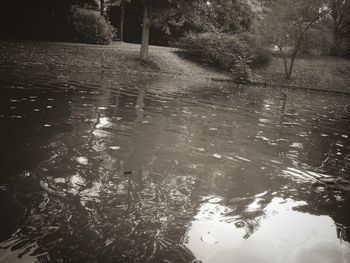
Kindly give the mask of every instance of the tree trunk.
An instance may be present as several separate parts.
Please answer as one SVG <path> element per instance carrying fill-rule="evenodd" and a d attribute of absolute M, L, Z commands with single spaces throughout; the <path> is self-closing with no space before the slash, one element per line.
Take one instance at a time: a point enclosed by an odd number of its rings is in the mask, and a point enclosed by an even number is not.
<path fill-rule="evenodd" d="M 119 30 L 119 37 L 121 42 L 123 42 L 124 26 L 125 9 L 125 3 L 123 0 L 120 7 L 120 13 Z"/>
<path fill-rule="evenodd" d="M 104 5 L 105 7 L 104 3 L 105 4 L 104 1 L 105 0 L 100 0 L 100 15 L 103 16 L 104 16 Z"/>
<path fill-rule="evenodd" d="M 149 39 L 150 25 L 151 5 L 151 1 L 149 0 L 150 1 L 146 1 L 144 5 L 143 19 L 142 32 L 142 39 L 140 56 L 141 60 L 146 60 L 148 59 Z"/>
<path fill-rule="evenodd" d="M 285 55 L 283 54 L 282 54 L 284 65 L 285 73 L 287 77 L 288 73 L 287 60 L 287 59 Z"/>
<path fill-rule="evenodd" d="M 283 59 L 284 65 L 285 73 L 286 77 L 288 75 L 288 71 L 287 60 L 285 53 L 283 52 L 283 48 L 279 46 L 278 47 L 280 51 L 280 53 Z"/>
<path fill-rule="evenodd" d="M 292 74 L 295 60 L 296 57 L 300 48 L 305 35 L 306 29 L 304 33 L 303 31 L 299 37 L 297 44 L 292 54 L 291 59 L 290 65 L 289 67 L 288 74 L 286 76 L 287 79 L 291 79 Z"/>
<path fill-rule="evenodd" d="M 295 60 L 295 55 L 293 54 L 291 58 L 291 60 L 288 72 L 286 76 L 287 79 L 291 79 L 292 74 Z"/>

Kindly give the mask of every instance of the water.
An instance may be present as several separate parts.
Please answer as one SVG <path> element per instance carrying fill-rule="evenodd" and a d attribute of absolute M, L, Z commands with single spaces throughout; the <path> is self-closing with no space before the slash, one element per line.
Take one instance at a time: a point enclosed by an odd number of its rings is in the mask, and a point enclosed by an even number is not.
<path fill-rule="evenodd" d="M 85 74 L 70 76 L 56 74 L 22 73 L 11 72 L 0 79 L 0 129 L 1 134 L 0 221 L 0 262 L 221 262 L 299 262 L 350 262 L 350 143 L 350 97 L 227 84 L 186 81 L 159 77 L 115 76 Z"/>

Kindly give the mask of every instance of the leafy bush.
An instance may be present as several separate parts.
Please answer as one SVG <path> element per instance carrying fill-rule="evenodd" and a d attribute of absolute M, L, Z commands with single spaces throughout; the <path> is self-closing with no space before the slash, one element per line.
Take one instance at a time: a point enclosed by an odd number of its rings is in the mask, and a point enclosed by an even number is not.
<path fill-rule="evenodd" d="M 95 44 L 108 44 L 112 41 L 113 35 L 113 27 L 108 23 L 104 17 L 99 14 L 99 12 L 92 10 L 78 7 L 74 7 L 72 11 L 73 11 L 72 18 L 72 27 L 74 38 L 79 41 L 86 43 Z"/>
<path fill-rule="evenodd" d="M 223 33 L 198 33 L 200 34 L 188 33 L 175 44 L 185 51 L 189 55 L 199 58 L 201 61 L 216 65 L 226 70 L 228 70 L 242 78 L 247 78 L 249 63 L 250 63 L 246 45 L 239 40 L 236 36 Z"/>
<path fill-rule="evenodd" d="M 268 51 L 268 46 L 263 40 L 260 36 L 250 33 L 246 32 L 239 35 L 239 37 L 240 41 L 246 44 L 247 50 L 248 53 L 251 59 L 251 63 L 250 66 L 256 68 L 265 66 L 269 64 L 272 58 L 272 54 L 271 53 L 269 49 Z"/>

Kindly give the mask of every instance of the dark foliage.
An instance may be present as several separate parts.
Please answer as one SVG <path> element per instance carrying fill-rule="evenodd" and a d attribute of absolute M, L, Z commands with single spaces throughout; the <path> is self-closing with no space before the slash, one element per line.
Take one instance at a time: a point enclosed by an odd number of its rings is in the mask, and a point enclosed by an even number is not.
<path fill-rule="evenodd" d="M 212 2 L 211 7 L 213 11 L 213 23 L 220 31 L 228 33 L 233 33 L 244 32 L 250 30 L 254 19 L 254 14 L 251 7 L 248 3 L 248 1 L 236 0 L 216 0 Z"/>
<path fill-rule="evenodd" d="M 80 42 L 95 44 L 108 44 L 112 41 L 113 35 L 113 30 L 112 26 L 108 23 L 104 17 L 100 15 L 98 11 L 91 10 L 83 8 L 74 8 L 72 16 L 72 31 L 76 39 Z"/>
<path fill-rule="evenodd" d="M 141 43 L 141 38 L 142 26 L 141 28 L 142 20 L 142 12 L 143 4 L 138 1 L 131 1 L 130 3 L 126 2 L 125 5 L 124 33 L 124 41 L 131 43 Z M 120 6 L 116 5 L 107 5 L 106 14 L 110 22 L 113 26 L 119 30 L 120 12 Z"/>
<path fill-rule="evenodd" d="M 239 40 L 244 43 L 246 44 L 247 52 L 250 57 L 251 62 L 250 65 L 255 68 L 265 66 L 269 64 L 272 58 L 272 55 L 268 48 L 269 45 L 266 44 L 260 36 L 247 32 L 239 35 Z"/>
<path fill-rule="evenodd" d="M 201 58 L 203 62 L 219 66 L 224 69 L 230 71 L 238 76 L 245 78 L 247 77 L 248 66 L 250 62 L 246 44 L 239 40 L 238 36 L 221 33 L 202 33 L 198 34 L 190 33 L 181 39 L 176 45 L 186 51 L 187 54 L 196 57 Z"/>
<path fill-rule="evenodd" d="M 86 6 L 97 9 L 97 3 L 93 0 L 34 0 L 30 1 L 26 0 L 12 0 L 3 2 L 0 9 L 0 37 L 7 38 L 24 38 L 31 39 L 60 40 L 71 39 L 71 29 L 69 19 L 71 7 L 75 5 L 82 6 Z"/>
<path fill-rule="evenodd" d="M 184 53 L 202 62 L 218 66 L 233 73 L 238 75 L 243 78 L 248 78 L 249 67 L 262 67 L 267 65 L 271 60 L 271 53 L 262 42 L 261 38 L 250 33 L 247 33 L 236 35 L 221 33 L 202 33 L 198 34 L 194 33 L 189 33 L 175 44 L 186 52 Z"/>
<path fill-rule="evenodd" d="M 317 26 L 315 27 L 310 29 L 305 36 L 305 38 L 300 48 L 300 54 L 313 55 L 326 55 L 330 54 L 333 42 L 332 35 L 332 33 L 325 27 L 321 26 Z"/>

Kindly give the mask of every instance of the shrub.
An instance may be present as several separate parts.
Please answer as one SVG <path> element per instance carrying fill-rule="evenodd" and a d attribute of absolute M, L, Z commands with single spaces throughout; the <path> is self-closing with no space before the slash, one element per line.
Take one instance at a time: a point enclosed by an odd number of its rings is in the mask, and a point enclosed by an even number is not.
<path fill-rule="evenodd" d="M 240 41 L 246 44 L 248 54 L 249 54 L 251 61 L 251 62 L 250 66 L 256 68 L 265 66 L 269 64 L 272 58 L 272 56 L 271 51 L 267 48 L 268 46 L 263 40 L 260 36 L 250 33 L 246 32 L 239 35 L 239 37 Z"/>
<path fill-rule="evenodd" d="M 112 26 L 108 23 L 104 17 L 99 14 L 99 12 L 93 10 L 82 8 L 76 7 L 71 11 L 73 11 L 72 18 L 72 29 L 74 37 L 77 40 L 85 43 L 96 44 L 108 44 L 112 41 L 113 35 L 113 30 Z"/>
<path fill-rule="evenodd" d="M 223 33 L 202 33 L 196 34 L 192 33 L 188 33 L 175 44 L 190 55 L 200 59 L 202 61 L 219 66 L 224 69 L 228 70 L 242 78 L 247 78 L 249 61 L 246 45 L 239 40 L 236 36 Z"/>

